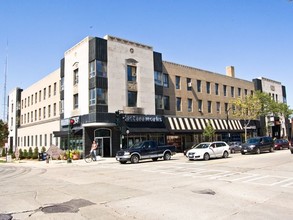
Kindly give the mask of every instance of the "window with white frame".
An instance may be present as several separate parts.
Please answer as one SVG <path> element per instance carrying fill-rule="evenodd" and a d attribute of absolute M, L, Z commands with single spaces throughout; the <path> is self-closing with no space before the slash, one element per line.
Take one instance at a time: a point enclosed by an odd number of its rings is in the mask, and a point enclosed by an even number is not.
<path fill-rule="evenodd" d="M 136 82 L 136 70 L 137 72 L 136 66 L 127 65 L 127 72 L 128 82 Z"/>
<path fill-rule="evenodd" d="M 94 88 L 95 89 L 90 89 L 89 92 L 89 104 L 90 106 L 95 105 L 96 105 L 96 89 Z"/>

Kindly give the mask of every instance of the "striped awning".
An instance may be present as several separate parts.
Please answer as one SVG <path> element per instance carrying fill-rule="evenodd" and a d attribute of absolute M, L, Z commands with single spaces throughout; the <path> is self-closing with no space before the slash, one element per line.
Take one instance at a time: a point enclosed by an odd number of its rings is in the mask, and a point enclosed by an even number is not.
<path fill-rule="evenodd" d="M 166 116 L 166 122 L 171 131 L 185 131 L 189 132 L 196 131 L 203 131 L 210 122 L 211 125 L 215 131 L 242 131 L 244 130 L 239 120 L 230 120 L 218 119 L 198 118 L 177 117 Z"/>

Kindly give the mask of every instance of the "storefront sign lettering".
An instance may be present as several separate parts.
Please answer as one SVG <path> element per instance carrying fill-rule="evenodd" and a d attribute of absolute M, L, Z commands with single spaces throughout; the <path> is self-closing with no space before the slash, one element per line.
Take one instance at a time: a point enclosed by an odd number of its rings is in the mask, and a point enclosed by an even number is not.
<path fill-rule="evenodd" d="M 125 122 L 163 122 L 162 116 L 150 115 L 151 116 L 139 115 L 125 115 Z"/>

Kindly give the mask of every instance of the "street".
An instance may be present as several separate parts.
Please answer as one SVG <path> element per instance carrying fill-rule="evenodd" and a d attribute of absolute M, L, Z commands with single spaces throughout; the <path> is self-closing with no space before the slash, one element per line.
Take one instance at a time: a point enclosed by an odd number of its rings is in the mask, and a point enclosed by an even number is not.
<path fill-rule="evenodd" d="M 120 164 L 113 158 L 103 158 L 97 162 L 87 163 L 81 160 L 69 164 L 64 161 L 51 161 L 47 163 L 43 161 L 25 161 L 0 164 L 0 219 L 49 219 L 142 219 L 146 220 L 161 219 L 275 219 L 292 219 L 293 213 L 293 156 L 289 150 L 281 150 L 270 153 L 263 153 L 259 155 L 253 155 L 230 154 L 228 159 L 214 159 L 207 161 L 190 161 L 180 153 L 176 154 L 170 161 L 159 160 L 155 162 L 148 160 L 135 164 Z"/>

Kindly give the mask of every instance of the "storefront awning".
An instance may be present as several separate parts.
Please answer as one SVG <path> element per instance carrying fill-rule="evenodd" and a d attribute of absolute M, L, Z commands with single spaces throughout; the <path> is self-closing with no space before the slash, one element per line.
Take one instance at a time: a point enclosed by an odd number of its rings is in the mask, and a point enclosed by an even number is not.
<path fill-rule="evenodd" d="M 185 132 L 197 132 L 195 131 L 201 132 L 205 129 L 209 122 L 216 132 L 225 131 L 242 131 L 244 130 L 239 120 L 232 120 L 216 119 L 198 118 L 176 117 L 172 117 L 166 116 L 166 125 L 169 127 L 170 131 Z"/>

